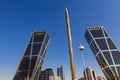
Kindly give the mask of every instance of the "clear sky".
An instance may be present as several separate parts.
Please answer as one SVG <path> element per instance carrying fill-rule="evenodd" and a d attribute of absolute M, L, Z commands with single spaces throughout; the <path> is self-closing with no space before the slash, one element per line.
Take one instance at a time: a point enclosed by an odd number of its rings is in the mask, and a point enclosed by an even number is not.
<path fill-rule="evenodd" d="M 43 68 L 41 69 L 52 68 L 56 73 L 56 69 L 61 63 L 64 67 L 65 76 L 66 80 L 71 80 L 71 77 L 70 70 L 68 46 L 66 29 L 65 16 L 65 8 L 67 7 L 69 11 L 70 21 L 71 25 L 72 39 L 73 43 L 74 57 L 75 67 L 77 78 L 81 77 L 83 74 L 83 67 L 80 53 L 78 49 L 80 43 L 84 45 L 85 47 L 84 53 L 86 66 L 90 66 L 92 68 L 96 71 L 97 75 L 102 75 L 101 69 L 100 69 L 96 60 L 84 37 L 84 34 L 87 27 L 92 26 L 104 26 L 115 42 L 118 46 L 119 48 L 120 46 L 120 34 L 119 36 L 120 28 L 120 1 L 118 0 L 0 0 L 0 80 L 12 80 L 19 63 L 21 59 L 27 44 L 30 36 L 33 31 L 48 31 L 50 35 L 51 39 L 46 55 L 45 60 L 43 64 Z"/>

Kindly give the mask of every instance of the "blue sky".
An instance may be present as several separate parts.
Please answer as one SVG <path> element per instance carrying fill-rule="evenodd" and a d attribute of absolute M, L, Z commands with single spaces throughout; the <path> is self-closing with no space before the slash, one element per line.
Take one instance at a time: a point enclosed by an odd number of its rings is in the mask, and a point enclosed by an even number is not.
<path fill-rule="evenodd" d="M 12 80 L 13 77 L 20 61 L 23 54 L 29 38 L 32 32 L 36 30 L 37 31 L 48 31 L 50 35 L 51 39 L 46 55 L 45 60 L 43 65 L 43 69 L 49 68 L 53 68 L 56 72 L 56 68 L 63 63 L 66 80 L 71 80 L 70 68 L 69 63 L 69 59 L 68 46 L 66 29 L 65 16 L 65 8 L 67 7 L 69 11 L 70 20 L 72 36 L 74 55 L 75 68 L 77 77 L 78 78 L 82 76 L 83 68 L 80 52 L 79 53 L 78 48 L 80 43 L 84 45 L 85 47 L 84 53 L 86 65 L 91 67 L 96 71 L 97 75 L 102 75 L 101 69 L 99 68 L 98 64 L 85 39 L 84 36 L 85 31 L 87 27 L 92 26 L 104 26 L 113 39 L 119 48 L 120 42 L 120 38 L 119 34 L 120 28 L 120 14 L 120 1 L 118 0 L 0 0 L 0 56 L 0 80 Z"/>

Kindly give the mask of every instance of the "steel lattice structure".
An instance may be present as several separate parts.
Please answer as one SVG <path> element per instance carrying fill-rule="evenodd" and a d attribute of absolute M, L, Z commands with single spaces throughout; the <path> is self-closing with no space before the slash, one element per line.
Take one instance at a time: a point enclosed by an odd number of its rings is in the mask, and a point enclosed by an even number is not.
<path fill-rule="evenodd" d="M 13 80 L 39 80 L 40 72 L 41 72 L 42 64 L 43 63 L 47 48 L 50 38 L 47 32 L 33 32 L 28 43 L 26 48 L 24 52 L 24 54 L 17 69 L 16 73 L 13 78 Z"/>
<path fill-rule="evenodd" d="M 108 80 L 120 80 L 120 51 L 113 41 L 109 34 L 108 33 L 104 28 L 103 26 L 98 26 L 96 27 L 91 27 L 87 28 L 85 35 L 85 37 L 88 43 L 96 58 L 103 72 L 107 79 Z"/>

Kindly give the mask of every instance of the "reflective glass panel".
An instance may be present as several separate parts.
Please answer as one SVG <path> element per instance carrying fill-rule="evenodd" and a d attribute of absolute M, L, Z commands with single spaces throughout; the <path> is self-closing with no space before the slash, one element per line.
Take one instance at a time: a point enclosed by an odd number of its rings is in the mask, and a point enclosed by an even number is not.
<path fill-rule="evenodd" d="M 37 44 L 34 44 L 33 46 L 32 55 L 38 55 L 41 47 L 41 43 Z"/>
<path fill-rule="evenodd" d="M 120 66 L 119 67 L 118 65 L 117 70 L 120 77 Z"/>
<path fill-rule="evenodd" d="M 30 55 L 31 49 L 31 44 L 28 44 L 27 49 L 26 47 L 25 55 Z"/>
<path fill-rule="evenodd" d="M 17 72 L 17 74 L 16 74 L 14 79 L 12 80 L 25 80 L 26 76 L 27 78 L 28 72 L 27 71 L 23 71 L 21 72 Z"/>
<path fill-rule="evenodd" d="M 34 68 L 36 63 L 37 57 L 38 56 L 33 56 L 31 59 L 31 67 L 30 67 L 32 71 Z"/>
<path fill-rule="evenodd" d="M 22 71 L 27 70 L 28 70 L 29 66 L 29 57 L 23 57 L 23 58 L 20 64 L 19 69 L 20 70 L 24 70 Z"/>
<path fill-rule="evenodd" d="M 99 50 L 98 49 L 98 48 L 94 42 L 93 40 L 90 46 L 95 56 L 97 54 Z"/>
<path fill-rule="evenodd" d="M 118 49 L 116 47 L 110 38 L 107 38 L 107 39 L 110 49 Z"/>
<path fill-rule="evenodd" d="M 112 53 L 115 64 L 120 64 L 120 52 L 118 51 L 111 51 L 111 53 Z"/>
<path fill-rule="evenodd" d="M 111 68 L 115 75 L 117 75 L 115 69 L 115 67 L 111 67 Z"/>
<path fill-rule="evenodd" d="M 110 65 L 114 64 L 113 63 L 109 52 L 103 52 L 104 55 L 109 64 Z"/>
<path fill-rule="evenodd" d="M 90 43 L 92 39 L 89 32 L 87 31 L 86 30 L 85 36 L 88 43 Z"/>
<path fill-rule="evenodd" d="M 96 39 L 96 41 L 101 50 L 108 50 L 108 49 L 105 39 Z"/>
<path fill-rule="evenodd" d="M 103 30 L 106 37 L 108 37 L 108 35 L 105 30 Z"/>
<path fill-rule="evenodd" d="M 90 31 L 92 34 L 94 38 L 99 37 L 104 37 L 102 30 L 103 29 L 98 29 L 96 30 L 90 30 Z"/>
<path fill-rule="evenodd" d="M 101 54 L 100 52 L 99 54 L 96 58 L 98 62 L 102 69 L 103 68 L 106 66 L 107 66 L 107 64 L 104 59 L 102 55 Z"/>

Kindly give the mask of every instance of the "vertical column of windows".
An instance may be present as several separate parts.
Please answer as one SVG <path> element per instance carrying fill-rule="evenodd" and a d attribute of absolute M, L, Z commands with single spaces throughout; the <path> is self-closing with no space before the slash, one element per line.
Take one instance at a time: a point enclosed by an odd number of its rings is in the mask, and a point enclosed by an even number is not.
<path fill-rule="evenodd" d="M 116 47 L 112 41 L 112 40 L 109 35 L 107 35 L 107 33 L 106 33 L 104 28 L 102 28 L 104 35 L 108 47 L 108 51 L 109 51 L 110 57 L 109 57 L 110 59 L 107 59 L 107 56 L 106 56 L 107 61 L 109 61 L 110 64 L 110 61 L 109 60 L 111 59 L 111 63 L 113 63 L 112 65 L 114 65 L 114 69 L 113 69 L 109 66 L 110 70 L 112 71 L 115 78 L 114 79 L 117 79 L 117 76 L 118 74 L 116 74 L 117 73 L 116 66 L 115 66 L 115 63 L 111 52 L 112 49 L 116 49 Z M 106 37 L 106 36 L 108 36 Z M 114 70 L 115 69 L 115 70 Z"/>

